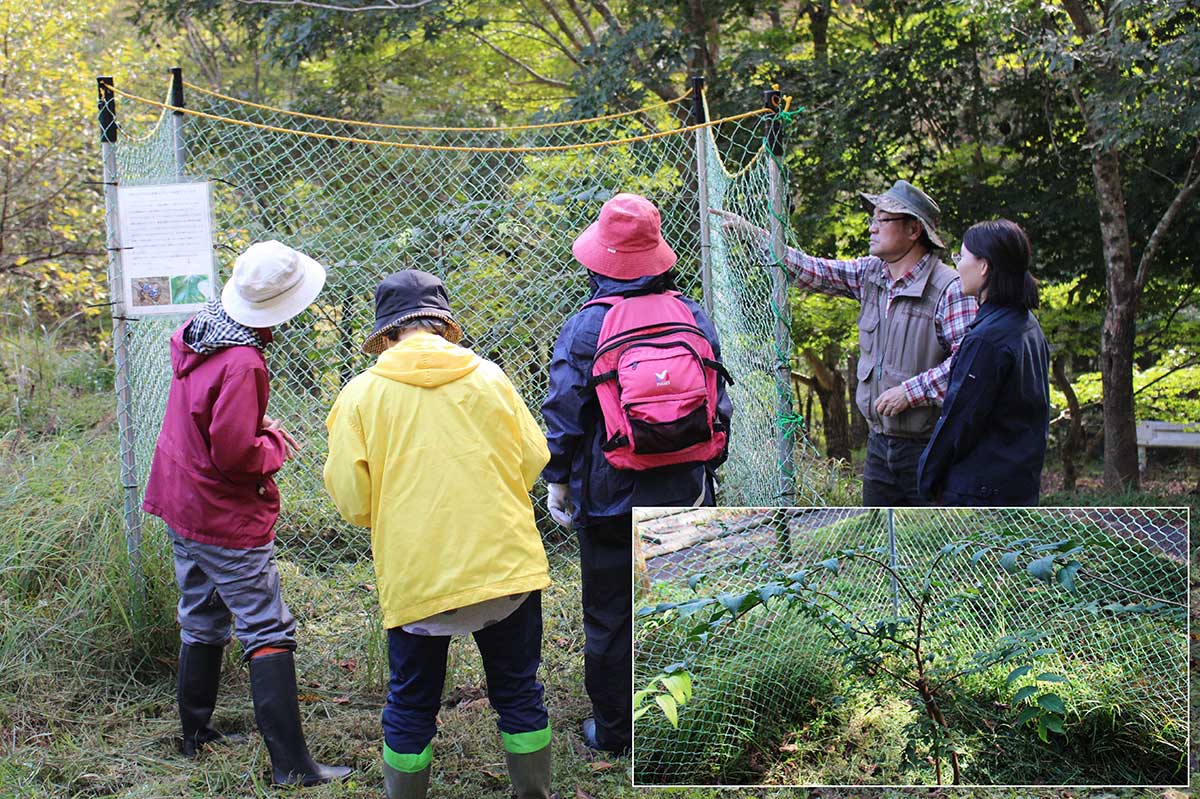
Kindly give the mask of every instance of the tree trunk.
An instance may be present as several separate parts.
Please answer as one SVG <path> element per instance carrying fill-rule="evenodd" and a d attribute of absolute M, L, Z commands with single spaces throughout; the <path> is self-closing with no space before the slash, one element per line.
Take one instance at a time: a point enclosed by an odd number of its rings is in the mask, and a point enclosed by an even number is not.
<path fill-rule="evenodd" d="M 849 460 L 850 455 L 849 438 L 849 420 L 844 399 L 846 390 L 845 379 L 838 368 L 841 352 L 837 345 L 827 345 L 819 358 L 814 351 L 805 349 L 802 354 L 814 374 L 808 384 L 810 389 L 809 402 L 811 414 L 811 394 L 815 392 L 822 411 L 826 453 L 828 457 Z"/>
<path fill-rule="evenodd" d="M 1133 356 L 1138 298 L 1135 266 L 1132 258 L 1118 155 L 1113 149 L 1097 149 L 1093 151 L 1092 168 L 1097 195 L 1106 272 L 1107 297 L 1101 344 L 1101 366 L 1103 395 L 1104 447 L 1104 486 L 1107 491 L 1136 490 L 1139 486 L 1133 388 Z"/>
<path fill-rule="evenodd" d="M 818 0 L 818 2 L 810 2 L 806 10 L 810 20 L 810 27 L 814 50 L 814 59 L 820 65 L 825 66 L 828 61 L 828 31 L 831 12 L 831 0 Z"/>
<path fill-rule="evenodd" d="M 858 410 L 855 399 L 858 385 L 857 372 L 859 358 L 856 350 L 849 357 L 846 372 L 847 400 L 848 415 L 850 419 L 849 442 L 850 448 L 855 449 L 865 446 L 869 431 L 867 420 Z"/>
<path fill-rule="evenodd" d="M 1061 353 L 1052 359 L 1052 375 L 1055 385 L 1066 397 L 1068 408 L 1067 430 L 1063 436 L 1060 448 L 1063 470 L 1063 490 L 1072 494 L 1076 491 L 1078 476 L 1077 459 L 1083 436 L 1081 412 L 1077 397 L 1065 371 L 1065 359 L 1069 356 Z"/>

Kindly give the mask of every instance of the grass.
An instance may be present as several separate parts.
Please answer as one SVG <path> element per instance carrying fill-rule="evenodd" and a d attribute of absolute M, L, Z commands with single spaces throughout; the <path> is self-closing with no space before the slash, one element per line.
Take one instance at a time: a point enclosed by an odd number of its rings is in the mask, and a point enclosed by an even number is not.
<path fill-rule="evenodd" d="M 143 536 L 144 591 L 130 579 L 118 483 L 115 431 L 103 425 L 82 433 L 6 434 L 0 441 L 0 663 L 0 795 L 8 799 L 55 797 L 190 797 L 271 795 L 264 782 L 269 764 L 260 738 L 255 734 L 247 673 L 232 647 L 225 664 L 215 722 L 226 731 L 251 733 L 246 745 L 212 748 L 194 762 L 177 755 L 174 667 L 179 637 L 173 617 L 176 598 L 168 546 L 158 524 L 147 522 Z M 306 790 L 305 797 L 378 797 L 382 792 L 379 715 L 383 705 L 387 669 L 369 559 L 316 559 L 303 547 L 287 547 L 300 530 L 283 527 L 278 560 L 286 599 L 299 620 L 297 660 L 305 730 L 314 754 L 327 762 L 354 764 L 357 772 L 349 783 Z M 581 612 L 578 603 L 578 568 L 570 548 L 562 544 L 551 555 L 556 584 L 545 597 L 542 679 L 554 729 L 555 785 L 564 795 L 621 796 L 628 785 L 628 760 L 597 760 L 581 746 L 575 727 L 589 710 L 582 682 Z M 434 741 L 433 795 L 449 797 L 507 797 L 510 791 L 494 715 L 486 701 L 481 663 L 473 646 L 459 642 L 452 647 L 439 735 Z"/>

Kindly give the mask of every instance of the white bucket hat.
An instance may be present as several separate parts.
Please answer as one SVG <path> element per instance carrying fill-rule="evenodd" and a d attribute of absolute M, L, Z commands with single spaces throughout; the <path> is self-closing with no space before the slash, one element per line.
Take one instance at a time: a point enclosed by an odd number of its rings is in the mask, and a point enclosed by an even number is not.
<path fill-rule="evenodd" d="M 278 325 L 294 317 L 310 305 L 322 289 L 326 278 L 325 269 L 315 260 L 280 242 L 272 240 L 253 244 L 236 259 L 230 281 L 223 287 L 222 304 L 227 314 L 237 322 L 248 327 L 263 328 Z"/>

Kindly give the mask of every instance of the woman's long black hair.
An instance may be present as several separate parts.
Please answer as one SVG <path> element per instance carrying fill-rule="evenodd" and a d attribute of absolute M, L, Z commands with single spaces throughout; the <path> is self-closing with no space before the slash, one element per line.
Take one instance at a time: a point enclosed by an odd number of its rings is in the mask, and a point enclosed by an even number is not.
<path fill-rule="evenodd" d="M 988 303 L 1019 307 L 1029 310 L 1036 309 L 1040 303 L 1037 282 L 1030 272 L 1031 258 L 1031 247 L 1028 237 L 1020 226 L 1008 219 L 997 219 L 977 223 L 967 230 L 963 237 L 963 245 L 972 254 L 987 261 L 989 268 L 986 286 Z"/>

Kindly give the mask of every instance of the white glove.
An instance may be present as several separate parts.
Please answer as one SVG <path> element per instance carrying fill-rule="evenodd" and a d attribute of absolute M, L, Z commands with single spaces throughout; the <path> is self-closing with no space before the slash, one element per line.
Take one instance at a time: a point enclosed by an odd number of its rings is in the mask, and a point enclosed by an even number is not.
<path fill-rule="evenodd" d="M 574 506 L 570 498 L 568 485 L 560 483 L 548 483 L 547 488 L 547 508 L 553 520 L 558 524 L 569 529 L 572 525 L 572 518 L 574 511 Z"/>

